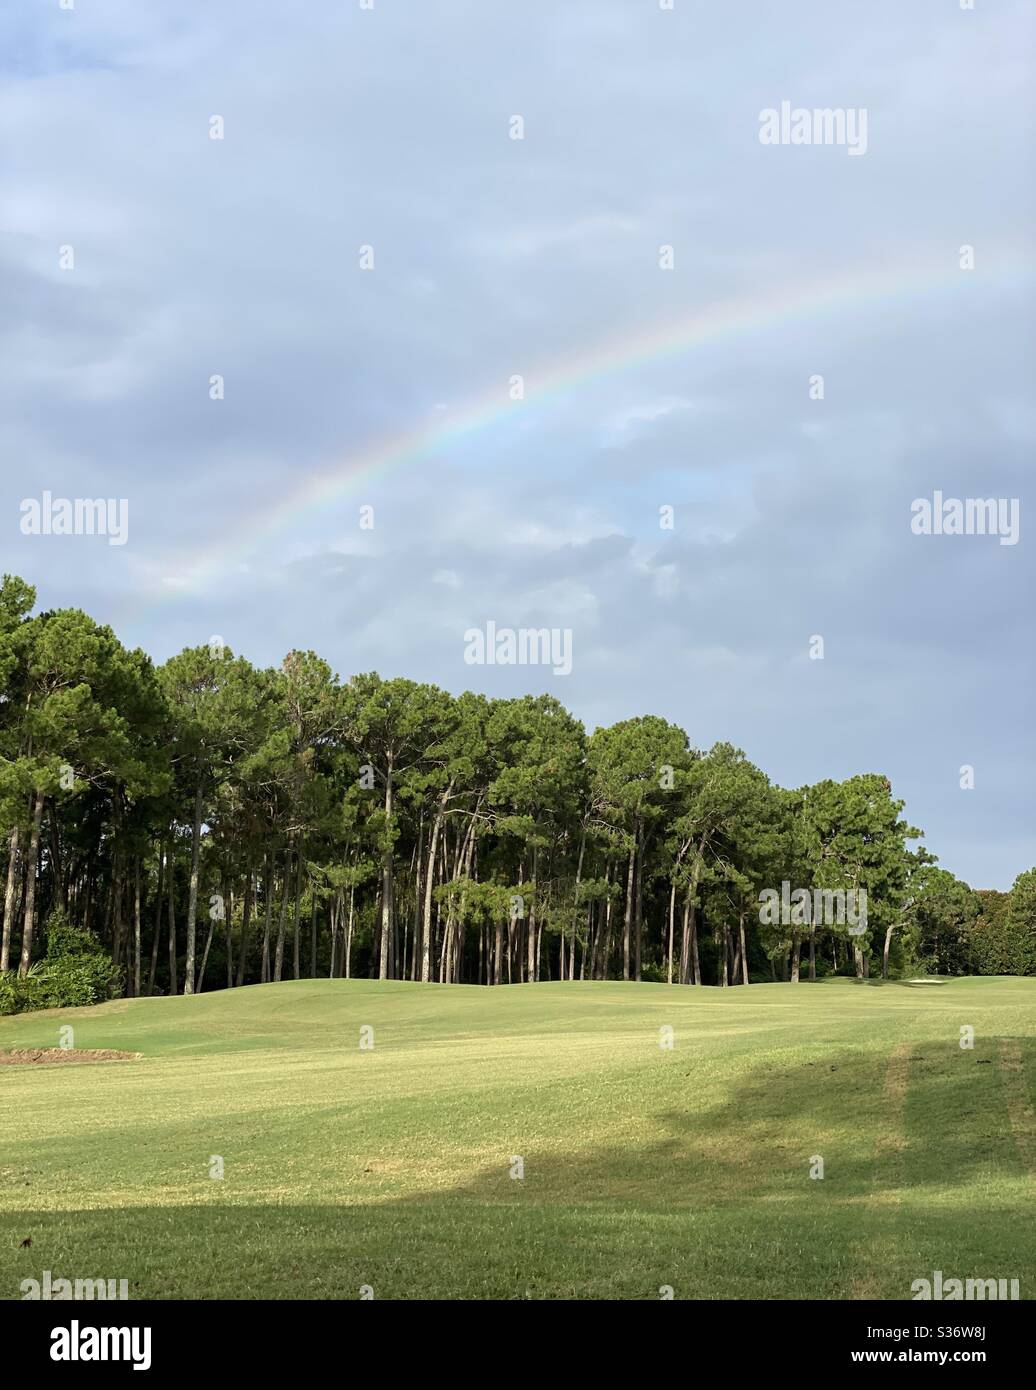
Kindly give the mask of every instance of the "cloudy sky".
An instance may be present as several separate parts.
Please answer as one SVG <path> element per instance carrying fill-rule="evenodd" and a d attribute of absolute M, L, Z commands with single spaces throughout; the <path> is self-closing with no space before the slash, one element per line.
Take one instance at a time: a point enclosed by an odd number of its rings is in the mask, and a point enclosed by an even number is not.
<path fill-rule="evenodd" d="M 281 0 L 40 2 L 0 10 L 1 566 L 35 582 L 44 606 L 77 604 L 159 659 L 217 634 L 257 663 L 275 663 L 293 646 L 317 649 L 343 675 L 372 669 L 500 695 L 551 690 L 591 726 L 650 711 L 682 724 L 697 747 L 730 739 L 784 785 L 883 770 L 942 863 L 977 886 L 1004 888 L 1035 859 L 1031 475 L 1035 429 L 1032 249 L 1036 18 L 1016 0 L 873 0 L 868 4 L 613 0 Z M 465 666 L 463 632 L 487 623 L 572 629 L 573 669 Z M 911 533 L 911 502 L 943 496 L 1020 499 L 1020 540 Z M 130 537 L 22 535 L 22 501 L 51 496 L 127 498 Z M 866 153 L 835 145 L 761 144 L 760 113 L 782 104 L 867 112 Z M 960 789 L 962 765 L 974 766 L 975 789 Z"/>

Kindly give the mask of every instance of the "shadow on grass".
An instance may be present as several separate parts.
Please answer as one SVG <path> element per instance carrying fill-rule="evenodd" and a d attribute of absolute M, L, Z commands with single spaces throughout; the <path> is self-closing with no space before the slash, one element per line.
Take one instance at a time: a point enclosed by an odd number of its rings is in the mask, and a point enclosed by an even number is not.
<path fill-rule="evenodd" d="M 522 1181 L 509 1177 L 513 1156 L 524 1148 L 519 1134 L 500 1141 L 500 1159 L 455 1186 L 376 1196 L 343 1185 L 341 1203 L 234 1202 L 226 1190 L 192 1204 L 36 1213 L 26 1209 L 0 1216 L 0 1298 L 19 1298 L 21 1279 L 42 1277 L 127 1278 L 136 1298 L 358 1298 L 365 1284 L 380 1298 L 657 1298 L 662 1285 L 693 1298 L 908 1298 L 910 1282 L 937 1269 L 964 1275 L 1018 1277 L 1030 1297 L 1035 1277 L 1023 1164 L 1012 1138 L 998 1066 L 982 1067 L 953 1044 L 916 1043 L 902 1112 L 885 1098 L 885 1056 L 856 1050 L 757 1067 L 730 1088 L 720 1106 L 695 1105 L 695 1069 L 677 1052 L 669 1055 L 671 1095 L 643 1115 L 643 1137 L 596 1150 L 568 1152 L 529 1147 Z M 823 1181 L 808 1177 L 814 1154 L 826 1161 Z M 1020 1040 L 1031 1063 L 1033 1040 Z"/>
<path fill-rule="evenodd" d="M 799 983 L 816 984 L 826 984 L 836 981 L 862 987 L 883 988 L 881 987 L 926 988 L 951 984 L 952 980 L 948 977 L 935 977 L 920 979 L 883 979 L 879 977 L 858 978 L 851 976 L 828 976 L 816 981 L 803 981 Z"/>

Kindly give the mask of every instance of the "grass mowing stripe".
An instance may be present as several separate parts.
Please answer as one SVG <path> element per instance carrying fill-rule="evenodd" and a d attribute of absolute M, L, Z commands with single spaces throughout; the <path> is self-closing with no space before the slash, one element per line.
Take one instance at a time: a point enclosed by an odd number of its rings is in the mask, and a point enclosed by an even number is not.
<path fill-rule="evenodd" d="M 1004 1077 L 1008 1111 L 1019 1154 L 1030 1175 L 1036 1176 L 1036 1116 L 1030 1103 L 1025 1074 L 1023 1069 L 1021 1044 L 1016 1038 L 1001 1039 L 1000 1056 Z"/>
<path fill-rule="evenodd" d="M 142 1062 L 0 1069 L 0 1297 L 17 1297 L 24 1276 L 128 1277 L 133 1297 L 355 1297 L 364 1282 L 381 1298 L 653 1298 L 668 1283 L 678 1298 L 908 1296 L 910 1280 L 931 1271 L 1016 1276 L 1031 1297 L 1030 1182 L 1008 1120 L 1010 1073 L 956 1047 L 959 1019 L 969 1019 L 980 1038 L 1030 1038 L 1036 1030 L 1036 981 L 983 980 L 884 985 L 843 980 L 722 990 L 626 984 L 550 984 L 494 989 L 310 980 L 185 999 L 157 999 L 0 1020 L 0 1047 L 54 1046 L 57 1027 L 73 1020 L 77 1046 L 142 1051 Z M 360 1026 L 374 1027 L 375 1051 L 359 1052 Z M 525 1157 L 525 1180 L 509 1178 L 510 1156 Z M 225 1158 L 225 1178 L 209 1179 L 210 1155 Z M 808 1178 L 813 1154 L 827 1162 L 823 1181 Z M 674 1028 L 674 1049 L 659 1047 L 661 1027 Z"/>

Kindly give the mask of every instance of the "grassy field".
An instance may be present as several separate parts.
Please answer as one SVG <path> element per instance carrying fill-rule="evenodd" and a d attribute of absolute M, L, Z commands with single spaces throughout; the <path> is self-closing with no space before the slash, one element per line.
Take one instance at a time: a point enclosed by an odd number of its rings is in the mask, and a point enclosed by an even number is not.
<path fill-rule="evenodd" d="M 76 1046 L 141 1052 L 140 1061 L 0 1067 L 0 1298 L 18 1297 L 24 1277 L 128 1278 L 132 1298 L 356 1298 L 367 1284 L 378 1298 L 656 1298 L 667 1284 L 678 1298 L 909 1298 L 914 1278 L 1019 1277 L 1023 1299 L 1036 1287 L 1032 1208 L 1036 1150 L 1031 1090 L 1036 1059 L 1036 981 L 1006 978 L 900 983 L 838 981 L 728 989 L 565 983 L 486 989 L 356 981 L 302 981 L 188 998 L 142 1000 L 0 1020 L 0 1049 L 56 1046 L 59 1026 L 73 1024 Z M 961 1025 L 975 1028 L 974 1050 L 959 1047 Z M 363 1025 L 374 1028 L 374 1049 L 359 1049 Z M 812 1156 L 823 1158 L 824 1180 L 809 1178 Z M 209 1177 L 212 1155 L 224 1159 L 223 1180 Z M 660 1047 L 661 1028 L 673 1028 L 673 1049 Z M 524 1179 L 510 1177 L 515 1156 L 524 1159 Z"/>

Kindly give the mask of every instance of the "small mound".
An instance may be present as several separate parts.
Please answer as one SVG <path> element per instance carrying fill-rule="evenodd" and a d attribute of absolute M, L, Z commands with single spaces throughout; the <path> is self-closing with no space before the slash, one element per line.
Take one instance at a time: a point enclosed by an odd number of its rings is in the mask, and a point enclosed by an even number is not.
<path fill-rule="evenodd" d="M 56 1063 L 83 1063 L 141 1059 L 142 1053 L 120 1051 L 108 1049 L 78 1049 L 44 1048 L 42 1049 L 18 1049 L 5 1052 L 0 1051 L 0 1065 L 24 1065 Z"/>

